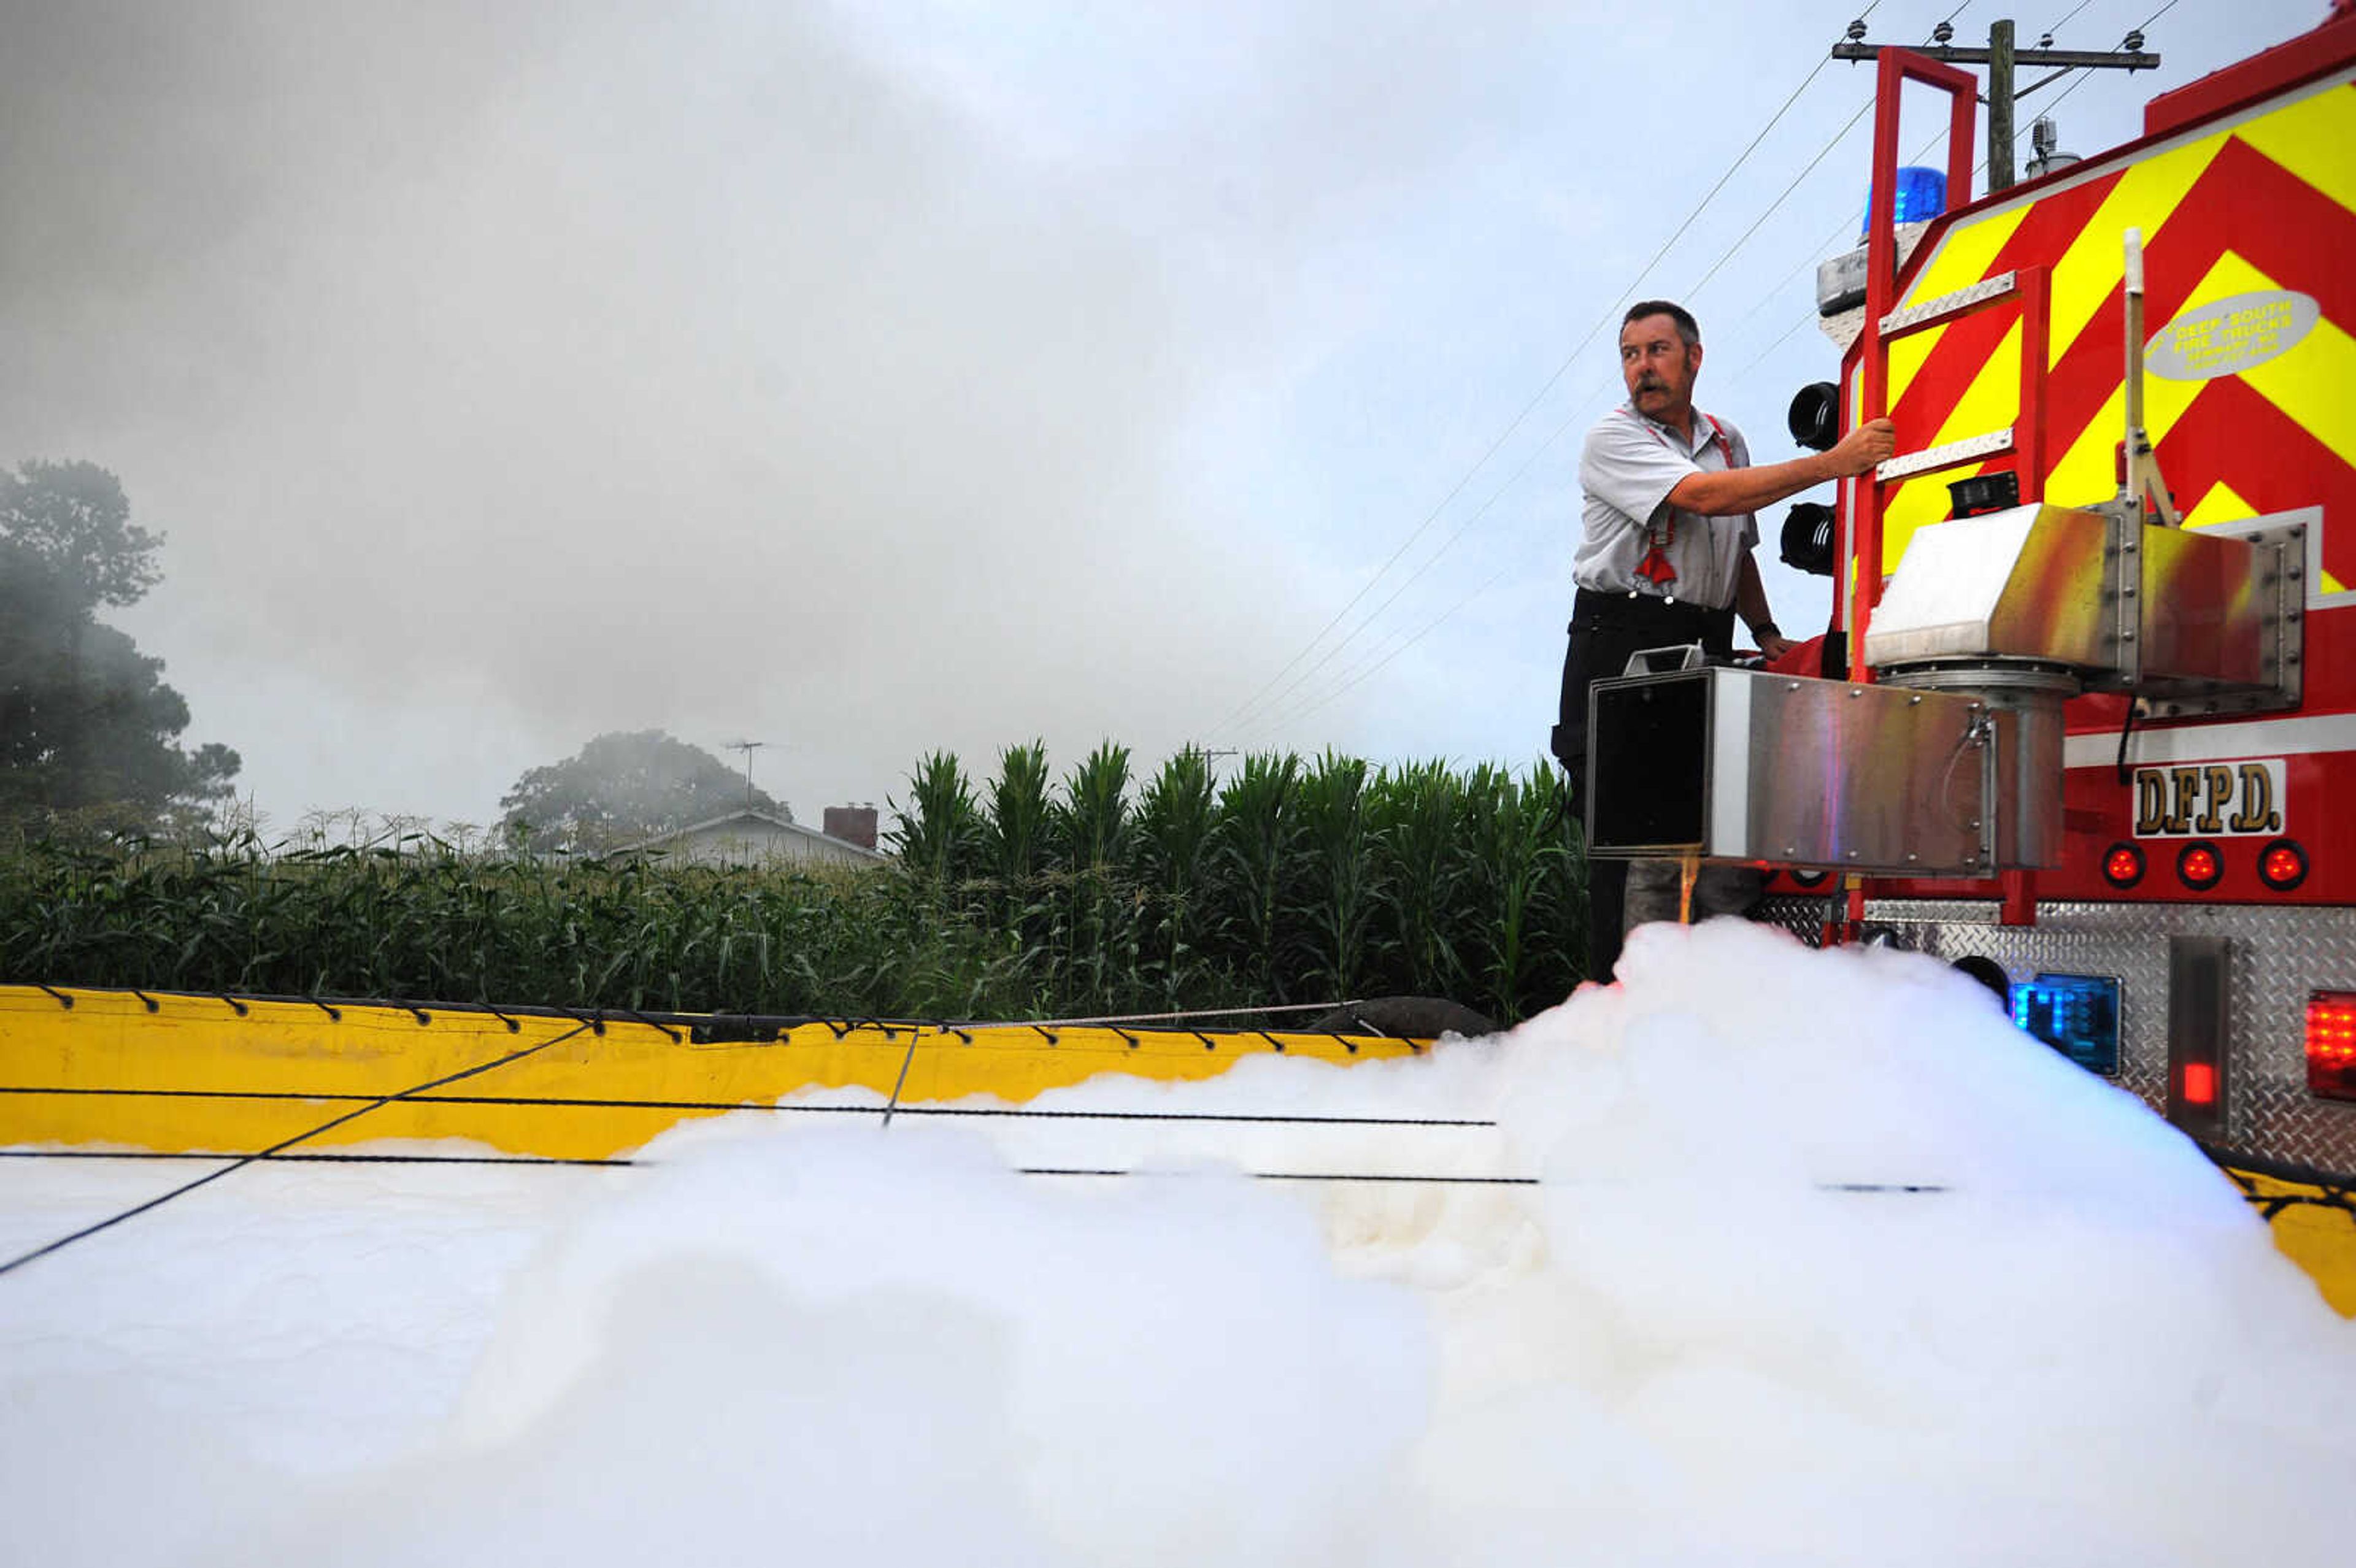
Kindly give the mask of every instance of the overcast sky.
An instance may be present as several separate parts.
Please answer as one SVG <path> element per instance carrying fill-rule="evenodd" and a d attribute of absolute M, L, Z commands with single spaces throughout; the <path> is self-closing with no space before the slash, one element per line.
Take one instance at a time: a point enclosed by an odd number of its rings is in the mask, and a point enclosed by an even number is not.
<path fill-rule="evenodd" d="M 487 822 L 517 776 L 609 730 L 659 728 L 706 747 L 758 739 L 755 778 L 813 823 L 825 805 L 897 796 L 920 754 L 948 748 L 984 778 L 1003 744 L 1044 736 L 1058 772 L 1108 737 L 1151 766 L 1181 743 L 1527 763 L 1552 720 L 1577 526 L 1576 438 L 1619 394 L 1608 329 L 1580 343 L 1632 289 L 1687 299 L 1706 334 L 1700 402 L 1744 426 L 1762 462 L 1792 455 L 1782 411 L 1794 387 L 1837 369 L 1812 321 L 1813 261 L 1853 240 L 1867 175 L 1863 123 L 1771 214 L 1770 205 L 1870 95 L 1869 68 L 1831 64 L 1656 268 L 1645 262 L 1819 60 L 1856 7 L 1766 5 L 989 4 L 44 4 L 0 0 L 0 460 L 88 458 L 122 477 L 139 523 L 167 535 L 162 586 L 122 620 L 194 709 L 187 741 L 222 741 L 244 756 L 241 788 L 282 829 L 316 807 Z M 2312 26 L 2324 0 L 2179 0 L 2149 31 L 2173 86 Z M 2088 154 L 2135 134 L 2154 76 L 2109 72 L 2059 87 L 2064 147 Z M 2051 0 L 2052 13 L 1967 4 L 1958 42 L 2012 9 L 2025 44 L 2057 21 L 2061 46 L 2109 48 L 2164 0 Z M 1784 627 L 1821 627 L 1828 585 L 1772 566 L 1776 508 L 1762 560 Z M 1953 4 L 1888 0 L 1869 20 L 1876 40 L 1919 41 Z M 1288 664 L 1371 581 L 1334 636 Z"/>

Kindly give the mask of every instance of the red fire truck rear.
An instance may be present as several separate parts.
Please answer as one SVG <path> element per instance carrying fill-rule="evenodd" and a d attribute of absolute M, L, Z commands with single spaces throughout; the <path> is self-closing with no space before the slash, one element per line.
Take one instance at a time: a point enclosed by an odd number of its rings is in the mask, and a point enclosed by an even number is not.
<path fill-rule="evenodd" d="M 2236 1171 L 2345 1207 L 2356 1147 L 2356 21 L 2342 12 L 2312 32 L 2150 101 L 2142 138 L 1912 223 L 1897 224 L 1899 100 L 1950 95 L 1949 192 L 1971 193 L 1975 78 L 1915 53 L 1882 50 L 1861 304 L 1827 297 L 1827 329 L 1847 345 L 1838 378 L 1794 401 L 1794 435 L 1825 444 L 1842 425 L 1887 413 L 1898 430 L 1898 454 L 1843 489 L 1815 535 L 1837 603 L 1821 668 L 1690 668 L 1597 684 L 1590 852 L 1756 862 L 1771 868 L 1771 915 L 1817 942 L 1880 941 L 1957 961 L 2000 990 L 2020 1025 L 2145 1099 Z M 1674 798 L 1615 786 L 1609 757 L 1626 746 L 1680 748 L 1695 783 Z"/>

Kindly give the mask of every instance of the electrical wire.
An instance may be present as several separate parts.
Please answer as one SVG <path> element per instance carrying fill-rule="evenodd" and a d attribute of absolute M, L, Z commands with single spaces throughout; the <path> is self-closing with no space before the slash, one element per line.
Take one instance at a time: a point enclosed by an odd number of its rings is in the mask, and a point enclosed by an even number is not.
<path fill-rule="evenodd" d="M 1337 699 L 1381 668 L 1416 642 L 1419 641 L 1440 624 L 1454 613 L 1472 599 L 1485 592 L 1507 573 L 1501 572 L 1464 599 L 1461 600 L 1440 618 L 1418 633 L 1406 643 L 1392 646 L 1386 645 L 1389 651 L 1386 652 L 1378 650 L 1372 662 L 1363 666 L 1354 674 L 1345 674 L 1339 683 L 1310 699 L 1306 704 L 1281 713 L 1277 711 L 1287 699 L 1311 679 L 1362 633 L 1377 621 L 1389 607 L 1461 539 L 1471 526 L 1488 511 L 1508 488 L 1515 482 L 1534 464 L 1537 458 L 1550 449 L 1594 401 L 1591 395 L 1588 400 L 1580 405 L 1579 412 L 1557 427 L 1530 456 L 1424 562 L 1410 572 L 1383 603 L 1360 622 L 1341 642 L 1337 643 L 1310 668 L 1304 671 L 1274 698 L 1269 706 L 1261 710 L 1251 728 L 1252 733 L 1258 733 L 1276 724 L 1294 722 Z M 1737 238 L 1685 295 L 1689 300 L 1696 297 L 1733 259 L 1775 212 L 1779 210 L 1804 182 L 1832 153 L 1873 107 L 1873 101 L 1869 98 L 1841 127 L 1826 144 L 1777 196 L 1741 235 Z M 1638 274 L 1638 282 L 1641 285 L 1644 277 L 1692 223 L 1702 209 L 1723 187 L 1775 123 L 1812 82 L 1831 57 L 1828 53 L 1824 60 L 1820 60 L 1816 69 L 1812 70 L 1775 115 L 1738 158 L 1735 163 L 1705 197 L 1701 205 L 1695 209 L 1646 263 L 1644 272 Z M 1615 300 L 1612 308 L 1580 341 L 1562 365 L 1558 366 L 1537 398 L 1534 398 L 1516 417 L 1505 433 L 1509 435 L 1526 420 L 1539 400 L 1558 382 L 1569 365 L 1577 357 L 1626 300 L 1633 295 L 1636 289 L 1633 286 Z M 1804 316 L 1789 327 L 1740 371 L 1734 379 L 1740 379 L 1754 369 L 1808 322 L 1809 317 Z M 1746 322 L 1755 316 L 1772 296 L 1809 263 L 1804 259 L 1798 268 L 1794 269 L 1751 310 L 1742 319 Z M 1505 437 L 1501 436 L 1498 443 L 1494 444 L 1480 463 L 1473 467 L 1451 493 L 1450 500 L 1453 498 L 1495 452 L 1497 444 L 1501 444 Z M 1970 6 L 1974 0 L 1963 0 L 1943 17 L 1940 26 L 1951 25 L 1953 21 Z M 1946 133 L 1943 130 L 1939 134 L 1932 138 L 1916 155 L 1917 162 L 1945 139 Z M 1382 574 L 1378 572 L 1376 578 L 1373 580 L 1344 607 L 1344 614 L 1363 599 Z M 2079 13 L 2092 0 L 2081 0 L 2080 4 L 2070 12 L 2049 31 L 2055 30 Z M 1263 688 L 1261 692 L 1227 721 L 1231 723 L 1237 722 L 1243 712 L 1248 709 L 1269 688 Z M 2086 79 L 2083 75 L 2078 82 L 2074 82 L 2055 100 L 2052 107 L 2056 107 Z M 2170 0 L 2151 19 L 2156 20 L 2181 0 Z M 1314 645 L 1317 639 L 1312 639 L 1312 643 L 1286 667 L 1288 670 Z M 1384 571 L 1387 571 L 1404 551 L 1405 545 L 1385 565 Z M 1318 635 L 1321 639 L 1341 617 L 1337 615 L 1335 623 L 1331 623 Z M 1976 168 L 1975 173 L 1985 170 L 1987 161 L 1984 158 Z M 1419 527 L 1415 537 L 1420 537 L 1430 519 L 1427 517 L 1425 526 Z M 2015 133 L 2014 142 L 2018 144 L 2020 135 L 2025 133 L 2025 128 Z M 1832 243 L 1842 230 L 1837 229 L 1834 236 L 1825 243 Z M 1869 6 L 1865 15 L 1869 15 L 1873 7 Z M 1284 672 L 1280 670 L 1277 678 L 1280 680 Z M 1271 681 L 1269 687 L 1273 687 L 1277 682 Z"/>
<path fill-rule="evenodd" d="M 1814 311 L 1801 316 L 1744 366 L 1733 379 L 1745 379 L 1795 334 L 1815 318 Z M 2044 109 L 2049 114 L 2093 76 L 2085 68 L 2064 68 L 2014 96 L 2015 100 L 2062 76 L 2075 74 L 2077 78 Z M 1755 317 L 1787 285 L 1819 257 L 1814 253 L 1804 259 L 1761 297 L 1737 325 L 1737 329 Z M 2043 31 L 2050 37 L 2086 8 L 2093 0 L 2082 0 Z M 1944 130 L 1925 143 L 1909 162 L 1921 163 L 1947 133 Z M 1814 249 L 1817 254 L 1838 240 L 1847 227 L 1845 223 Z M 2032 128 L 2033 123 L 2017 127 L 2012 139 L 2016 149 Z M 1976 166 L 1975 175 L 1985 171 L 1988 162 L 1984 156 Z M 2177 2 L 2172 0 L 2151 18 L 2155 21 Z"/>
<path fill-rule="evenodd" d="M 1519 563 L 1510 562 L 1487 580 L 1471 591 L 1403 642 L 1397 641 L 1371 663 L 1364 667 L 1305 707 L 1273 722 L 1291 723 L 1336 699 L 1379 671 L 1454 616 L 1458 613 L 1515 572 Z"/>
<path fill-rule="evenodd" d="M 1214 728 L 1223 730 L 1240 722 L 1342 623 L 1464 490 L 1514 433 L 1517 432 L 1668 251 L 1689 229 L 1819 75 L 1832 58 L 1827 52 L 1817 62 L 1684 219 L 1638 271 L 1635 280 L 1581 336 L 1545 382 L 1464 474 L 1357 592 L 1275 675 Z M 1317 672 L 1376 617 L 1370 615 L 1269 701 L 1278 702 Z M 1871 0 L 1858 18 L 1869 17 L 1880 1 Z M 1407 580 L 1411 582 L 1421 574 L 1419 570 Z"/>

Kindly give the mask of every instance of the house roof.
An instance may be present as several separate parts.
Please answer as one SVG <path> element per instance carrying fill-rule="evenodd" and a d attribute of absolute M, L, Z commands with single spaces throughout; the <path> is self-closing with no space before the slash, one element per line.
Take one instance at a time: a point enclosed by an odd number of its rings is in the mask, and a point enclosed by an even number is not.
<path fill-rule="evenodd" d="M 815 841 L 833 852 L 847 852 L 850 856 L 882 862 L 890 859 L 880 852 L 767 813 L 747 808 L 740 808 L 716 816 L 671 829 L 624 846 L 616 853 L 656 848 L 697 834 L 734 824 L 757 825 L 776 836 L 797 837 Z"/>

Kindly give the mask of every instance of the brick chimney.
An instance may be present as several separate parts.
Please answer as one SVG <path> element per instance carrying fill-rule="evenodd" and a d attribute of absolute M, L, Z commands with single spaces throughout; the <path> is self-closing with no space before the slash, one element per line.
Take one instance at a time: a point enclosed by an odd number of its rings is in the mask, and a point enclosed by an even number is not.
<path fill-rule="evenodd" d="M 826 835 L 873 850 L 877 847 L 877 811 L 873 805 L 849 806 L 826 806 L 823 811 L 822 830 Z"/>

